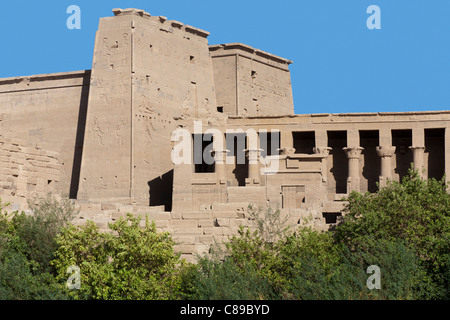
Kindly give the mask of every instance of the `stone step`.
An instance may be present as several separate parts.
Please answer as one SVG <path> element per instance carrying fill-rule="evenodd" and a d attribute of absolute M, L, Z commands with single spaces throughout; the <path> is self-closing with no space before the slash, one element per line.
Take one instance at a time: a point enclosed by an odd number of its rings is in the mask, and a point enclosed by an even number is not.
<path fill-rule="evenodd" d="M 246 214 L 246 212 L 242 211 L 238 211 L 234 210 L 236 211 L 213 211 L 212 215 L 214 219 L 219 218 L 232 218 L 236 219 L 240 218 L 244 218 Z"/>
<path fill-rule="evenodd" d="M 246 212 L 248 208 L 249 204 L 248 202 L 230 202 L 228 203 L 213 203 L 212 206 L 212 210 L 213 212 L 224 211 L 239 211 Z"/>
<path fill-rule="evenodd" d="M 96 211 L 111 210 L 128 213 L 154 213 L 165 212 L 165 206 L 153 206 L 131 205 L 133 204 L 126 205 L 119 203 L 107 202 L 109 203 L 91 202 L 78 202 L 78 200 L 75 204 L 75 208 L 83 212 Z"/>
<path fill-rule="evenodd" d="M 334 202 L 327 202 L 323 204 L 322 212 L 340 212 L 344 209 L 345 205 L 345 203 L 341 201 L 336 201 Z"/>

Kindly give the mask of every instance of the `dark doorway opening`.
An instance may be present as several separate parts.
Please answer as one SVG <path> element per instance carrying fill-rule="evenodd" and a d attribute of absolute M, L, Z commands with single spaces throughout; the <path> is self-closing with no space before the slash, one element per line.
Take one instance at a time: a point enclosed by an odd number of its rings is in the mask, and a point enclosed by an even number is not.
<path fill-rule="evenodd" d="M 445 129 L 425 129 L 425 154 L 428 158 L 428 165 L 427 169 L 428 173 L 428 178 L 434 178 L 438 180 L 442 179 L 445 172 Z"/>
<path fill-rule="evenodd" d="M 328 189 L 329 193 L 346 193 L 347 186 L 348 166 L 348 160 L 345 152 L 343 148 L 347 147 L 347 131 L 328 131 L 327 134 L 328 141 L 328 145 L 331 149 L 328 159 L 328 166 L 329 170 L 328 177 Z"/>
<path fill-rule="evenodd" d="M 404 130 L 392 130 L 392 145 L 396 147 L 395 154 L 395 167 L 394 171 L 398 176 L 400 181 L 402 181 L 403 177 L 406 176 L 413 160 L 413 156 L 412 152 L 409 148 L 412 144 L 412 130 L 408 129 Z"/>
<path fill-rule="evenodd" d="M 150 197 L 149 206 L 160 206 L 164 205 L 166 213 L 172 210 L 173 181 L 173 170 L 169 171 L 160 177 L 154 179 L 148 182 L 149 190 L 149 199 Z"/>
<path fill-rule="evenodd" d="M 363 163 L 362 172 L 362 178 L 366 180 L 366 184 L 362 183 L 361 186 L 361 192 L 368 192 L 366 191 L 373 193 L 378 191 L 377 183 L 379 182 L 379 177 L 381 173 L 381 161 L 377 153 L 376 148 L 379 144 L 379 130 L 364 130 L 359 132 L 360 136 L 360 146 L 365 149 L 362 152 Z"/>
<path fill-rule="evenodd" d="M 214 161 L 211 153 L 213 149 L 213 134 L 193 134 L 193 142 L 194 148 L 193 147 L 194 173 L 207 173 L 214 172 L 215 167 L 214 166 Z"/>
<path fill-rule="evenodd" d="M 247 162 L 246 155 L 244 150 L 247 149 L 247 137 L 245 133 L 226 133 L 226 149 L 230 151 L 227 154 L 227 156 L 234 157 L 234 168 L 233 173 L 236 179 L 239 186 L 245 186 L 245 180 L 248 175 L 248 167 Z"/>

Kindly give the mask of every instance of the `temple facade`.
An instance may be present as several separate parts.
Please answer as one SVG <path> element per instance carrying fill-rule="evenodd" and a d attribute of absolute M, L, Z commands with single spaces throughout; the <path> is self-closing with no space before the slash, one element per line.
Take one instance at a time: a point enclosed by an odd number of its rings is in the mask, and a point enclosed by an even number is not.
<path fill-rule="evenodd" d="M 0 197 L 15 210 L 27 210 L 26 200 L 49 192 L 70 197 L 81 210 L 75 224 L 92 219 L 103 228 L 128 212 L 150 216 L 160 229 L 172 232 L 179 240 L 178 249 L 187 256 L 206 250 L 215 238 L 224 239 L 235 232 L 238 226 L 249 224 L 246 210 L 248 205 L 278 208 L 286 215 L 291 225 L 298 224 L 302 218 L 309 217 L 316 228 L 326 230 L 338 221 L 347 195 L 352 191 L 375 192 L 390 180 L 400 181 L 412 165 L 424 179 L 450 177 L 450 111 L 318 114 L 295 114 L 289 68 L 292 61 L 240 43 L 209 45 L 206 31 L 136 9 L 113 9 L 114 16 L 101 18 L 96 36 L 91 70 L 0 79 L 0 115 L 1 151 Z"/>

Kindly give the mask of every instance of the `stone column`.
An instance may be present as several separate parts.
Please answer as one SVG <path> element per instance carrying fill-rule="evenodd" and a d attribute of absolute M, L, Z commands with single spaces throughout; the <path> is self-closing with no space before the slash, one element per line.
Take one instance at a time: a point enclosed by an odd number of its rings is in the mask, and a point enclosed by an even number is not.
<path fill-rule="evenodd" d="M 281 131 L 280 134 L 280 149 L 281 151 L 281 146 L 288 146 L 292 147 L 293 145 L 293 140 L 292 131 Z"/>
<path fill-rule="evenodd" d="M 413 151 L 413 157 L 414 169 L 418 171 L 419 176 L 423 179 L 427 179 L 426 178 L 424 171 L 424 155 L 425 147 L 423 146 L 410 146 L 412 147 L 408 147 Z"/>
<path fill-rule="evenodd" d="M 359 147 L 347 147 L 342 149 L 347 153 L 348 163 L 348 168 L 347 189 L 347 193 L 350 193 L 352 191 L 360 191 L 360 168 L 359 164 L 361 153 L 365 148 Z"/>
<path fill-rule="evenodd" d="M 212 153 L 213 158 L 214 156 L 215 166 L 215 170 L 219 184 L 226 184 L 227 179 L 226 178 L 226 156 L 229 151 L 230 150 L 213 150 Z"/>
<path fill-rule="evenodd" d="M 244 151 L 246 151 L 248 162 L 248 177 L 246 180 L 246 185 L 259 184 L 260 184 L 260 174 L 259 159 L 262 149 L 248 149 Z"/>
<path fill-rule="evenodd" d="M 380 188 L 385 187 L 388 179 L 391 179 L 392 175 L 392 167 L 391 165 L 392 161 L 392 157 L 395 153 L 396 147 L 392 146 L 378 146 L 376 149 L 378 155 L 381 159 L 381 173 L 379 178 Z"/>
<path fill-rule="evenodd" d="M 314 147 L 313 150 L 315 154 L 322 155 L 323 157 L 321 160 L 321 168 L 322 182 L 326 184 L 327 182 L 327 173 L 328 175 L 327 169 L 328 171 L 327 164 L 327 159 L 329 155 L 329 152 L 333 149 L 329 147 Z"/>

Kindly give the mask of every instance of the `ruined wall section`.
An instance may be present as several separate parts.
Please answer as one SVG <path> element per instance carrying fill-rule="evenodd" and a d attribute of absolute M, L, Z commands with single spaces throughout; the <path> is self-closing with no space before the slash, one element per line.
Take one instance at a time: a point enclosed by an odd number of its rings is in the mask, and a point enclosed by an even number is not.
<path fill-rule="evenodd" d="M 214 73 L 218 105 L 223 107 L 224 112 L 230 115 L 247 116 L 288 115 L 294 114 L 292 88 L 289 67 L 292 61 L 274 55 L 240 43 L 227 44 L 210 46 L 210 50 L 213 61 Z"/>
<path fill-rule="evenodd" d="M 84 120 L 89 92 L 89 85 L 90 71 L 78 71 L 53 74 L 49 74 L 0 79 L 0 133 L 9 138 L 25 140 L 31 146 L 39 145 L 44 149 L 60 153 L 61 177 L 54 187 L 61 194 L 74 195 L 74 191 L 78 182 L 79 166 L 82 148 L 82 136 L 84 132 Z"/>
<path fill-rule="evenodd" d="M 60 166 L 58 153 L 44 150 L 37 147 L 27 145 L 24 141 L 16 139 L 10 139 L 0 136 L 0 197 L 3 203 L 12 203 L 7 209 L 16 210 L 27 210 L 27 200 L 32 200 L 37 197 L 44 197 L 49 193 L 55 192 L 55 185 L 60 181 Z"/>

